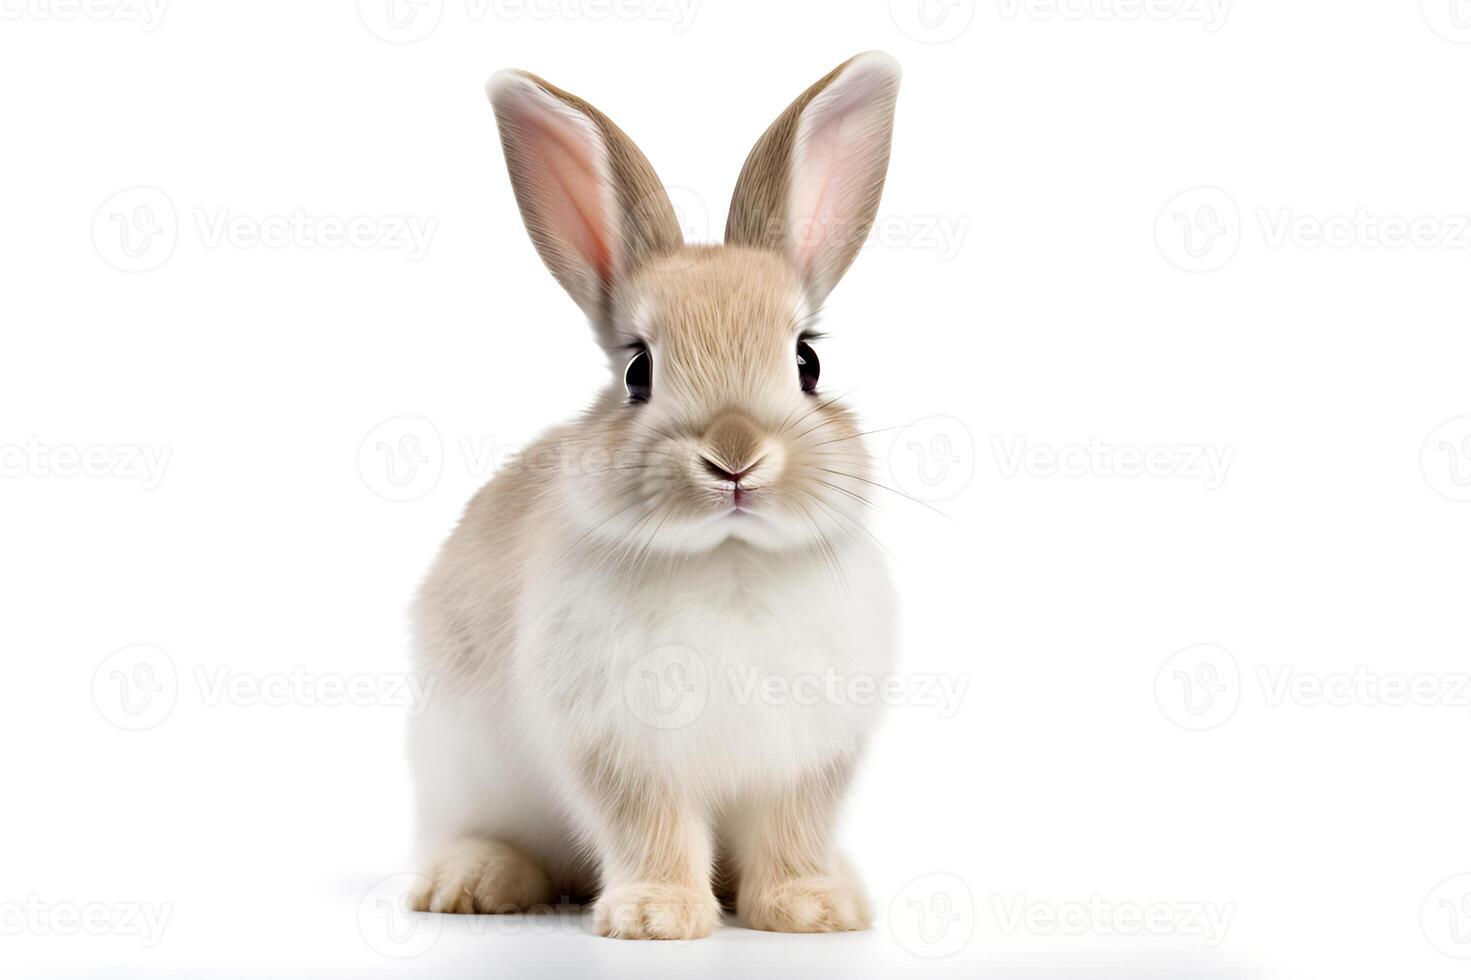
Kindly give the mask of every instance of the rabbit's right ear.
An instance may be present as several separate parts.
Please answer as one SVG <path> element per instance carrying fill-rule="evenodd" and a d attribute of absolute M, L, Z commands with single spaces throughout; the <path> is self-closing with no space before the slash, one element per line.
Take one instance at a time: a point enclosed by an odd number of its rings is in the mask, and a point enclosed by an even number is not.
<path fill-rule="evenodd" d="M 874 223 L 887 170 L 900 74 L 899 65 L 885 53 L 871 51 L 851 58 L 806 90 L 772 124 L 750 152 L 738 179 L 727 221 L 725 239 L 728 244 L 767 248 L 785 253 L 801 275 L 809 300 L 818 305 L 850 266 Z"/>
<path fill-rule="evenodd" d="M 651 255 L 678 249 L 683 238 L 668 195 L 648 161 L 631 140 L 606 117 L 589 104 L 529 73 L 505 69 L 492 77 L 485 87 L 494 109 L 514 193 L 529 234 L 547 267 L 603 334 L 607 329 L 608 301 L 613 284 Z"/>

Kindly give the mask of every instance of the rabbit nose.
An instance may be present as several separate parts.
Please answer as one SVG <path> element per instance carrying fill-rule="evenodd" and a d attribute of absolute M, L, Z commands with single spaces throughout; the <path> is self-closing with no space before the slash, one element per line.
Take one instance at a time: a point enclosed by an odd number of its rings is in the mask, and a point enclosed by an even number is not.
<path fill-rule="evenodd" d="M 736 472 L 726 469 L 723 465 L 707 456 L 702 455 L 701 460 L 706 471 L 722 481 L 737 483 L 754 469 L 760 460 L 753 461 L 751 464 Z"/>
<path fill-rule="evenodd" d="M 702 456 L 706 469 L 723 479 L 736 480 L 750 471 L 764 453 L 764 442 L 760 430 L 748 417 L 736 411 L 726 410 L 716 416 L 703 434 L 705 449 Z"/>

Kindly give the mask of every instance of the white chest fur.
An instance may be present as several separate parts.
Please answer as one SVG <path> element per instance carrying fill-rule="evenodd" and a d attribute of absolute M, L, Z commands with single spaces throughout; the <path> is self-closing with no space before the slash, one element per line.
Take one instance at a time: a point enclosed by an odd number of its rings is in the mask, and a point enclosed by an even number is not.
<path fill-rule="evenodd" d="M 555 719 L 549 730 L 563 745 L 602 744 L 668 771 L 683 773 L 703 791 L 722 797 L 754 782 L 792 775 L 857 750 L 875 715 L 875 689 L 890 666 L 893 601 L 885 571 L 877 555 L 854 544 L 835 565 L 814 556 L 760 557 L 732 548 L 680 566 L 637 576 L 610 573 L 596 564 L 567 568 L 552 587 L 531 590 L 522 611 L 513 663 L 516 685 L 540 717 Z"/>

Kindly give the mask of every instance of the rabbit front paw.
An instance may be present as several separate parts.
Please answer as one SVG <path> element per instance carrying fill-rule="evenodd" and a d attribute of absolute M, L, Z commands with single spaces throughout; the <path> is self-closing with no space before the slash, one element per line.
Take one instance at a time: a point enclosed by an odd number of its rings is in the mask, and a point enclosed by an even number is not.
<path fill-rule="evenodd" d="M 613 938 L 637 939 L 688 940 L 708 936 L 718 920 L 719 912 L 718 904 L 711 889 L 655 882 L 639 882 L 609 887 L 594 905 L 594 925 L 600 935 Z"/>
<path fill-rule="evenodd" d="M 739 906 L 742 916 L 751 928 L 766 931 L 811 933 L 862 930 L 870 926 L 871 916 L 866 898 L 857 884 L 830 876 L 810 876 L 790 879 L 762 887 L 740 897 Z"/>

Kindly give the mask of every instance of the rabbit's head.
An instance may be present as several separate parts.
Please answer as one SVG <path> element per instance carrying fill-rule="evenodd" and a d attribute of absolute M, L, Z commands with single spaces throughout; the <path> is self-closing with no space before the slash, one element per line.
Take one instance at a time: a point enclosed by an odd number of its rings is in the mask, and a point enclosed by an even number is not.
<path fill-rule="evenodd" d="M 623 132 L 591 105 L 523 71 L 500 71 L 488 84 L 515 195 L 531 238 L 549 269 L 589 317 L 612 368 L 611 382 L 585 417 L 564 431 L 565 458 L 579 461 L 558 473 L 560 488 L 589 533 L 644 551 L 701 551 L 734 539 L 769 548 L 808 546 L 862 534 L 862 513 L 872 482 L 854 418 L 822 385 L 815 317 L 825 297 L 855 258 L 874 221 L 888 162 L 899 71 L 892 58 L 869 52 L 841 64 L 796 99 L 760 138 L 744 164 L 731 204 L 723 245 L 686 245 L 667 194 L 645 157 Z"/>

